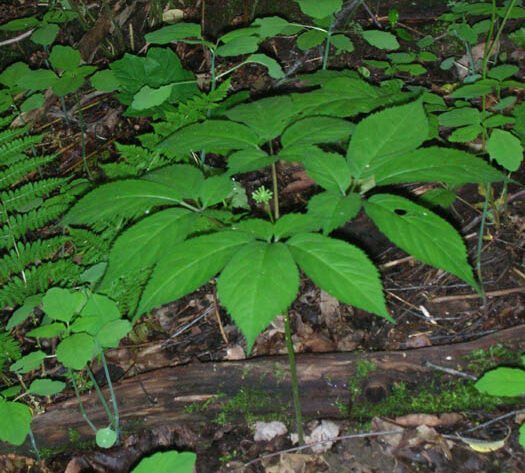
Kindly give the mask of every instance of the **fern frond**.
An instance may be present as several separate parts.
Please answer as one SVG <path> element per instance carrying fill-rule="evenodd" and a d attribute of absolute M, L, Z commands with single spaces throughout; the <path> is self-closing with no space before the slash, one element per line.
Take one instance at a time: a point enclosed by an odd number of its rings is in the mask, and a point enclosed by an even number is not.
<path fill-rule="evenodd" d="M 17 114 L 11 114 L 0 118 L 0 129 L 2 129 L 6 127 L 11 124 L 12 121 L 19 115 Z"/>
<path fill-rule="evenodd" d="M 46 291 L 51 285 L 58 286 L 70 285 L 78 282 L 82 268 L 70 260 L 62 259 L 55 262 L 47 262 L 24 271 L 25 282 L 22 277 L 15 277 L 7 284 L 0 288 L 0 308 L 8 306 L 15 307 L 23 302 L 28 297 Z"/>
<path fill-rule="evenodd" d="M 54 159 L 56 157 L 52 155 L 50 156 L 40 156 L 31 158 L 27 158 L 24 160 L 9 166 L 6 170 L 0 173 L 0 190 L 5 189 L 16 184 L 29 173 L 37 170 L 39 166 L 44 166 Z"/>
<path fill-rule="evenodd" d="M 0 155 L 1 155 L 3 147 L 17 137 L 21 135 L 27 131 L 27 126 L 21 128 L 7 129 L 0 132 Z"/>
<path fill-rule="evenodd" d="M 12 274 L 19 273 L 27 266 L 51 259 L 62 245 L 63 246 L 69 239 L 64 236 L 59 236 L 43 240 L 39 240 L 23 244 L 19 242 L 17 246 L 18 252 L 13 249 L 0 260 L 0 283 L 2 283 Z"/>
<path fill-rule="evenodd" d="M 6 362 L 10 361 L 14 361 L 18 360 L 21 356 L 21 352 L 20 345 L 15 338 L 8 333 L 4 331 L 0 331 L 0 374 L 3 370 L 4 366 Z"/>
<path fill-rule="evenodd" d="M 70 238 L 73 244 L 75 250 L 75 254 L 82 257 L 82 264 L 86 265 L 98 263 L 102 260 L 107 259 L 109 253 L 111 241 L 112 239 L 103 234 L 99 234 L 89 230 L 78 228 L 70 228 Z"/>
<path fill-rule="evenodd" d="M 145 268 L 139 272 L 130 273 L 123 276 L 112 284 L 112 286 L 108 293 L 118 304 L 120 312 L 130 317 L 134 315 L 145 287 L 150 277 L 153 268 L 152 266 L 148 268 Z"/>
<path fill-rule="evenodd" d="M 11 211 L 16 210 L 38 198 L 40 198 L 50 193 L 65 183 L 67 179 L 61 178 L 51 178 L 49 179 L 31 182 L 11 191 L 5 191 L 0 194 L 0 202 L 6 211 Z"/>
<path fill-rule="evenodd" d="M 10 156 L 18 154 L 31 147 L 37 144 L 42 140 L 43 136 L 41 135 L 33 135 L 31 136 L 26 136 L 22 138 L 16 139 L 4 144 L 0 149 L 0 165 L 6 165 Z"/>

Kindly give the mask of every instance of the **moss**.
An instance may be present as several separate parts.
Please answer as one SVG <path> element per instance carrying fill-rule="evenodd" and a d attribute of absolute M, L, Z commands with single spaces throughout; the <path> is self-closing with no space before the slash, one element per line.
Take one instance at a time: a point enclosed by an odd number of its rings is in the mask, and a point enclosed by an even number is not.
<path fill-rule="evenodd" d="M 470 361 L 466 368 L 466 369 L 477 376 L 481 375 L 483 372 L 501 365 L 510 365 L 519 366 L 522 364 L 519 353 L 516 352 L 508 348 L 503 344 L 498 344 L 486 349 L 474 350 L 471 354 L 465 357 L 465 359 Z"/>

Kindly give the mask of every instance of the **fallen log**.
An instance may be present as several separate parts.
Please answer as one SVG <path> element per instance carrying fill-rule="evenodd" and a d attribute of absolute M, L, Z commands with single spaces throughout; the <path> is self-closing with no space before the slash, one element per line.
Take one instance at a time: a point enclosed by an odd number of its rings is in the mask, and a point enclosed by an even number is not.
<path fill-rule="evenodd" d="M 210 424 L 227 402 L 244 390 L 252 389 L 263 395 L 267 402 L 254 402 L 251 411 L 256 416 L 281 409 L 292 415 L 290 379 L 286 356 L 269 356 L 233 362 L 190 363 L 185 365 L 155 370 L 116 383 L 115 390 L 118 401 L 122 425 L 129 430 L 153 429 L 174 424 L 201 425 Z M 304 354 L 296 357 L 303 415 L 310 418 L 343 418 L 336 402 L 348 402 L 350 392 L 346 386 L 360 360 L 372 362 L 377 368 L 370 373 L 368 380 L 372 386 L 376 380 L 387 385 L 396 381 L 421 382 L 438 378 L 435 366 L 456 370 L 465 369 L 470 361 L 467 357 L 475 350 L 486 349 L 500 343 L 519 354 L 525 351 L 525 325 L 520 325 L 469 342 L 393 352 L 357 352 L 325 354 Z M 72 398 L 50 407 L 46 412 L 34 418 L 32 427 L 38 446 L 50 448 L 69 444 L 69 430 L 78 432 L 81 439 L 93 439 L 93 433 L 81 417 L 76 399 Z M 107 418 L 96 394 L 93 392 L 82 396 L 87 415 L 98 428 L 107 426 Z M 0 444 L 0 452 L 13 451 L 12 445 Z M 19 451 L 31 451 L 27 442 Z M 206 409 L 197 408 L 207 401 Z M 109 398 L 106 388 L 103 393 Z M 196 405 L 196 410 L 187 408 Z"/>

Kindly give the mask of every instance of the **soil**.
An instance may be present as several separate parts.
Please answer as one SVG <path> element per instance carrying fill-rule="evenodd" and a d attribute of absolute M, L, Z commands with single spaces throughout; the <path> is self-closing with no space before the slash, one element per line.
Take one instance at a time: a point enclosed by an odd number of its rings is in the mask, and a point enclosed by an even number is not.
<path fill-rule="evenodd" d="M 329 451 L 319 454 L 306 450 L 279 453 L 294 447 L 288 436 L 279 436 L 267 442 L 254 442 L 251 423 L 268 405 L 247 409 L 240 405 L 232 407 L 238 415 L 213 423 L 195 404 L 196 412 L 186 412 L 188 420 L 148 429 L 129 425 L 122 445 L 106 452 L 97 449 L 82 435 L 65 448 L 46 452 L 43 472 L 128 472 L 146 454 L 169 448 L 198 450 L 197 473 L 234 472 L 302 473 L 451 472 L 523 472 L 525 455 L 518 443 L 517 422 L 523 419 L 524 402 L 517 401 L 461 410 L 452 425 L 440 419 L 432 427 L 414 417 L 409 426 L 399 427 L 401 411 L 379 416 L 352 416 L 352 403 L 344 414 L 333 406 L 331 416 L 344 436 L 358 432 L 402 430 L 399 434 L 339 440 Z M 486 301 L 455 277 L 414 260 L 387 240 L 363 213 L 333 235 L 362 247 L 381 269 L 389 311 L 397 322 L 395 326 L 364 311 L 336 302 L 302 275 L 300 293 L 290 310 L 295 351 L 299 354 L 361 352 L 401 352 L 419 348 L 440 346 L 444 352 L 455 344 L 470 342 L 525 324 L 525 194 L 521 185 L 511 184 L 508 189 L 508 204 L 500 222 L 489 222 L 483 246 L 481 263 Z M 214 286 L 209 283 L 193 294 L 161 308 L 138 324 L 144 331 L 134 340 L 128 339 L 107 355 L 118 383 L 137 376 L 194 363 L 216 363 L 245 358 L 243 337 L 222 308 L 194 321 L 214 304 Z M 82 95 L 87 132 L 86 148 L 91 169 L 118 158 L 114 142 L 131 143 L 136 135 L 151 130 L 149 120 L 122 116 L 124 108 L 112 95 L 95 95 L 85 86 Z M 295 2 L 265 0 L 258 2 L 202 0 L 178 3 L 189 19 L 201 22 L 208 37 L 251 21 L 254 16 L 281 14 L 295 21 L 305 21 Z M 61 156 L 53 172 L 57 175 L 83 174 L 78 122 L 67 126 L 57 100 L 51 95 L 44 109 L 34 117 L 33 131 L 47 133 L 41 150 Z M 457 202 L 448 210 L 440 211 L 463 235 L 472 263 L 475 259 L 483 198 L 474 184 L 459 188 Z M 416 39 L 436 32 L 436 17 L 446 9 L 446 1 L 400 2 L 378 2 L 377 16 L 386 27 L 389 8 L 397 7 L 401 20 Z M 278 176 L 282 209 L 300 211 L 318 190 L 299 164 L 279 163 Z M 463 55 L 456 41 L 442 40 L 430 48 L 439 58 L 424 77 L 408 78 L 412 84 L 420 84 L 434 90 L 457 79 L 454 72 L 441 70 L 438 63 L 446 57 Z M 129 45 L 129 25 L 133 26 L 136 53 L 143 47 L 148 25 L 148 2 L 118 1 L 110 2 L 117 15 L 128 5 L 133 10 L 122 29 L 125 43 Z M 233 90 L 249 90 L 257 97 L 273 92 L 274 84 L 259 67 L 245 67 L 233 74 Z M 286 353 L 283 323 L 279 317 L 258 339 L 251 354 L 255 357 L 276 357 Z M 26 39 L 1 48 L 0 68 L 22 59 L 37 67 L 44 65 L 45 55 Z M 478 375 L 484 370 L 502 363 L 516 365 L 502 342 L 480 355 L 480 360 L 465 365 L 466 372 Z M 392 395 L 393 383 L 385 385 L 382 376 L 359 379 L 360 401 L 379 404 Z M 328 66 L 339 69 L 361 67 L 363 58 L 385 59 L 382 52 L 356 41 L 356 52 L 332 59 Z M 455 435 L 504 415 L 511 414 L 468 435 L 491 440 L 506 438 L 505 446 L 489 453 L 478 452 Z M 407 395 L 415 398 L 420 386 L 427 386 L 432 397 L 438 397 L 439 385 L 455 379 L 454 375 L 441 375 L 431 370 L 432 374 L 410 374 Z M 262 45 L 287 69 L 299 55 L 292 38 L 276 38 Z M 63 44 L 84 44 L 87 52 L 93 51 L 93 30 L 87 30 L 74 22 L 63 27 L 58 40 Z M 37 471 L 26 450 L 0 456 L 0 471 L 7 473 Z M 36 1 L 0 2 L 0 24 L 41 10 Z M 185 66 L 203 76 L 208 69 L 207 58 L 198 46 L 184 45 L 176 48 Z M 272 188 L 269 170 L 242 174 L 238 179 L 249 194 L 261 185 Z M 70 393 L 54 396 L 53 407 L 76 409 L 76 401 Z M 515 45 L 504 38 L 500 47 L 523 68 L 523 55 L 516 56 Z M 315 50 L 299 72 L 319 69 L 320 57 Z M 284 409 L 274 414 L 294 431 L 292 409 Z M 372 18 L 361 8 L 355 20 L 365 28 Z M 401 191 L 419 194 L 428 189 L 425 185 L 411 185 Z M 103 65 L 111 60 L 98 51 L 91 63 Z M 525 167 L 513 174 L 515 182 L 525 182 Z M 377 82 L 385 78 L 380 71 L 372 71 L 371 81 Z M 14 34 L 0 31 L 0 42 Z M 348 386 L 334 386 L 348 397 Z M 313 414 L 306 432 L 315 429 Z M 210 165 L 219 161 L 213 155 L 207 158 Z M 518 23 L 514 19 L 508 25 L 512 31 Z M 66 99 L 66 106 L 70 111 L 75 104 Z M 184 336 L 171 336 L 184 329 Z M 0 312 L 1 321 L 10 315 Z M 412 42 L 401 46 L 413 49 Z M 520 104 L 524 91 L 518 91 Z M 228 342 L 220 335 L 222 327 Z M 112 35 L 104 31 L 101 38 Z"/>

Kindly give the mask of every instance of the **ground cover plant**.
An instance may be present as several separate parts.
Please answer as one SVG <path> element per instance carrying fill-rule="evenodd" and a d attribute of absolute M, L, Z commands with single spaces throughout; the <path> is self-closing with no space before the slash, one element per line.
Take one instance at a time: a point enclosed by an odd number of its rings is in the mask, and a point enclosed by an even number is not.
<path fill-rule="evenodd" d="M 261 16 L 210 41 L 197 22 L 181 21 L 145 34 L 148 52 L 123 51 L 122 57 L 106 59 L 104 68 L 84 64 L 79 50 L 58 43 L 59 23 L 77 19 L 89 25 L 88 9 L 51 1 L 45 14 L 10 21 L 2 27 L 6 32 L 37 28 L 29 37 L 44 48 L 43 68 L 33 68 L 20 60 L 6 66 L 0 75 L 3 130 L 0 134 L 0 217 L 1 227 L 0 308 L 7 309 L 0 338 L 0 373 L 5 387 L 0 392 L 0 440 L 19 446 L 28 438 L 40 464 L 39 448 L 31 427 L 32 416 L 43 411 L 43 402 L 67 389 L 76 396 L 81 414 L 100 448 L 110 449 L 124 440 L 119 405 L 105 352 L 114 348 L 157 308 L 179 301 L 210 283 L 214 286 L 214 304 L 220 304 L 243 335 L 246 356 L 250 355 L 258 337 L 282 314 L 295 414 L 294 429 L 301 445 L 305 442 L 290 309 L 298 300 L 305 277 L 335 300 L 396 324 L 377 265 L 357 243 L 339 238 L 342 230 L 365 215 L 390 242 L 415 259 L 460 279 L 488 304 L 481 263 L 486 227 L 502 228 L 508 215 L 508 187 L 521 184 L 511 173 L 519 172 L 523 157 L 523 106 L 520 102 L 519 66 L 496 51 L 510 22 L 524 17 L 520 1 L 456 3 L 440 19 L 449 36 L 457 39 L 466 52 L 468 72 L 444 99 L 433 89 L 414 83 L 438 57 L 430 49 L 435 38 L 426 36 L 405 52 L 400 46 L 411 38 L 394 8 L 389 11 L 385 28 L 365 27 L 347 16 L 356 13 L 362 2 L 296 0 L 301 13 L 312 19 L 309 24 L 276 16 Z M 115 143 L 119 160 L 95 165 L 88 162 L 88 129 L 80 95 L 87 86 L 99 93 L 113 94 L 127 118 L 150 126 L 126 142 Z M 55 155 L 40 151 L 45 135 L 32 132 L 26 117 L 46 104 L 45 89 L 59 99 L 66 127 L 78 127 L 83 177 L 74 174 L 54 177 Z M 465 184 L 477 184 L 483 198 L 476 254 L 469 256 L 465 240 L 446 213 Z M 299 75 L 300 87 L 289 86 L 293 77 L 265 48 L 266 42 L 293 36 L 298 50 L 320 49 L 320 70 Z M 313 189 L 298 205 L 291 205 L 280 183 L 280 170 L 285 166 L 302 168 Z M 196 456 L 172 451 L 145 459 L 132 470 L 191 471 Z M 280 87 L 258 96 L 243 90 L 232 91 L 235 75 L 255 65 Z M 511 366 L 486 373 L 475 385 L 481 392 L 514 398 L 524 391 L 495 392 L 499 377 L 511 376 L 519 386 L 523 369 Z M 329 63 L 355 51 L 357 41 L 381 55 L 382 59 L 364 58 L 357 67 L 329 68 Z M 179 48 L 197 48 L 208 58 L 205 84 L 185 65 Z M 102 426 L 91 421 L 81 394 L 83 384 L 94 389 L 107 418 Z M 440 71 L 448 71 L 457 61 L 452 55 L 441 62 Z M 265 183 L 250 184 L 245 176 L 266 175 Z M 475 61 L 473 51 L 481 36 L 484 40 L 481 56 Z M 126 45 L 118 21 L 114 18 L 119 44 Z M 416 194 L 410 190 L 423 183 L 428 191 Z M 17 115 L 22 128 L 9 127 Z M 370 69 L 383 71 L 383 76 L 372 75 Z M 109 402 L 100 384 L 107 384 Z M 461 146 L 479 139 L 478 146 Z M 511 36 L 519 41 L 519 27 Z M 356 385 L 349 400 L 356 401 Z"/>

